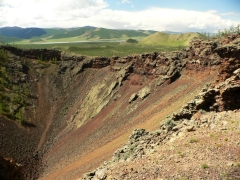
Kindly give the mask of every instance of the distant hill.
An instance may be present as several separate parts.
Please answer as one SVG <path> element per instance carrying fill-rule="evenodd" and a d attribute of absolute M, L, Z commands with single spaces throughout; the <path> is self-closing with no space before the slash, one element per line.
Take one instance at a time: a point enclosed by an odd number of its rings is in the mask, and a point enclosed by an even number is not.
<path fill-rule="evenodd" d="M 0 34 L 0 44 L 3 43 L 13 43 L 19 41 L 23 40 L 22 39 L 15 37 L 10 37 L 4 36 Z"/>
<path fill-rule="evenodd" d="M 148 31 L 138 30 L 114 30 L 110 29 L 98 28 L 99 29 L 95 29 L 91 34 L 89 38 L 93 38 L 95 37 L 101 39 L 110 39 L 115 38 L 130 37 L 128 38 L 135 37 L 146 37 L 150 34 L 152 34 L 152 33 Z"/>
<path fill-rule="evenodd" d="M 165 31 L 161 31 L 161 32 L 169 34 L 181 34 L 183 32 L 178 32 L 166 30 Z"/>
<path fill-rule="evenodd" d="M 100 28 L 89 26 L 84 26 L 86 27 L 68 28 L 43 28 L 45 29 L 37 28 L 30 28 L 10 27 L 6 27 L 0 28 L 0 36 L 4 36 L 7 41 L 5 42 L 12 42 L 18 40 L 18 41 L 25 40 L 23 41 L 29 40 L 29 42 L 48 41 L 57 41 L 61 39 L 61 41 L 67 41 L 92 40 L 96 40 L 101 39 L 99 40 L 110 39 L 125 39 L 134 38 L 141 39 L 150 35 L 156 33 L 156 31 L 149 30 L 138 30 L 112 29 Z M 10 40 L 12 39 L 13 41 Z"/>
<path fill-rule="evenodd" d="M 23 39 L 29 39 L 33 37 L 38 37 L 43 35 L 47 33 L 46 32 L 44 29 L 38 28 L 29 28 L 13 27 L 2 27 L 4 28 L 0 28 L 0 33 L 2 36 L 11 37 L 15 37 Z"/>
<path fill-rule="evenodd" d="M 111 39 L 115 38 L 132 37 L 145 37 L 156 32 L 157 31 L 152 31 L 134 30 L 119 30 L 100 28 L 96 28 L 87 26 L 87 27 L 78 28 L 78 29 L 64 31 L 60 33 L 54 34 L 50 39 L 69 38 L 76 37 L 86 39 Z"/>
<path fill-rule="evenodd" d="M 77 41 L 92 40 L 119 40 L 136 39 L 140 44 L 151 45 L 176 46 L 182 45 L 187 46 L 190 40 L 194 37 L 199 37 L 203 35 L 196 33 L 184 33 L 168 31 L 160 32 L 149 30 L 137 30 L 115 29 L 111 29 L 101 28 L 90 26 L 84 26 L 86 27 L 62 28 L 38 28 L 36 27 L 32 28 L 10 27 L 6 27 L 0 28 L 0 41 L 8 43 L 17 43 L 21 42 L 25 43 L 50 42 L 60 42 L 58 41 L 65 42 Z"/>
<path fill-rule="evenodd" d="M 157 32 L 147 37 L 140 41 L 140 44 L 158 45 L 175 46 L 181 45 L 185 46 L 189 45 L 190 40 L 195 37 L 199 37 L 203 36 L 199 33 L 192 32 L 188 33 L 174 34 L 169 34 L 162 32 Z"/>
<path fill-rule="evenodd" d="M 83 34 L 88 32 L 89 31 L 90 31 L 95 28 L 89 27 L 83 27 L 79 28 L 65 29 L 47 29 L 48 34 L 52 36 L 48 39 L 55 39 L 66 38 L 77 37 L 83 35 Z M 51 32 L 52 34 L 49 33 Z"/>

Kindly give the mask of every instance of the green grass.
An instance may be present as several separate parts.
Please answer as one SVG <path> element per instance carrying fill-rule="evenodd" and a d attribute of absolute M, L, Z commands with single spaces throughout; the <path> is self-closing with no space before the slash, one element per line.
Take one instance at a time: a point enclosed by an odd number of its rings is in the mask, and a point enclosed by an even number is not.
<path fill-rule="evenodd" d="M 190 143 L 194 143 L 198 142 L 198 139 L 194 138 L 191 138 L 190 141 Z"/>
<path fill-rule="evenodd" d="M 157 32 L 157 33 L 151 35 L 147 37 L 140 41 L 140 44 L 151 45 L 151 44 L 154 45 L 172 46 L 188 46 L 192 38 L 197 37 L 202 37 L 202 35 L 198 33 L 192 33 L 174 34 L 169 34 L 161 32 Z"/>
<path fill-rule="evenodd" d="M 31 49 L 32 48 L 38 48 L 40 49 L 45 48 L 62 50 L 68 52 L 81 55 L 92 56 L 103 56 L 108 57 L 115 56 L 119 56 L 121 57 L 134 54 L 140 54 L 154 52 L 170 51 L 174 51 L 179 50 L 183 48 L 183 46 L 158 46 L 142 45 L 133 43 L 109 42 L 86 42 L 82 43 L 72 43 L 50 44 L 19 44 L 16 46 L 23 48 Z"/>
<path fill-rule="evenodd" d="M 86 32 L 91 31 L 91 28 L 85 27 L 84 27 L 74 30 L 68 30 L 64 32 L 55 34 L 52 35 L 51 39 L 67 38 L 80 36 L 84 34 Z"/>
<path fill-rule="evenodd" d="M 180 151 L 178 151 L 179 156 L 182 158 L 184 157 L 184 154 Z"/>
<path fill-rule="evenodd" d="M 12 37 L 2 36 L 0 33 L 0 44 L 3 43 L 3 44 L 5 43 L 9 43 L 12 42 L 10 43 L 17 42 L 21 41 L 21 39 L 16 37 Z"/>
<path fill-rule="evenodd" d="M 210 167 L 206 164 L 202 164 L 201 168 L 202 167 L 204 169 L 208 168 Z"/>

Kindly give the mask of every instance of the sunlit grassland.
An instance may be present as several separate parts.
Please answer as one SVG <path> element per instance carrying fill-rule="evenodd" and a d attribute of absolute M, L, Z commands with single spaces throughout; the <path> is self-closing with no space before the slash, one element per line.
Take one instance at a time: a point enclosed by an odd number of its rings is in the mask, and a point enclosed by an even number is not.
<path fill-rule="evenodd" d="M 42 49 L 44 48 L 61 50 L 64 51 L 80 55 L 93 56 L 104 56 L 108 57 L 115 56 L 125 56 L 134 54 L 138 54 L 154 52 L 161 52 L 176 51 L 181 49 L 185 47 L 183 46 L 159 46 L 143 45 L 135 43 L 109 42 L 82 42 L 78 43 L 68 43 L 46 44 L 18 44 L 17 46 L 22 48 L 31 49 L 35 48 Z"/>

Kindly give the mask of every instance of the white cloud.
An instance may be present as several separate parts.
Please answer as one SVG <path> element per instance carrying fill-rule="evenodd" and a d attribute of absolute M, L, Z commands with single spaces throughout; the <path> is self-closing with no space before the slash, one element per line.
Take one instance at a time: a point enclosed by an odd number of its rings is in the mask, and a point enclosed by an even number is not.
<path fill-rule="evenodd" d="M 132 3 L 128 0 L 122 0 L 123 5 L 125 3 Z"/>
<path fill-rule="evenodd" d="M 0 26 L 42 27 L 79 27 L 89 25 L 93 26 L 117 29 L 121 28 L 132 29 L 149 29 L 161 31 L 165 30 L 178 31 L 193 31 L 197 30 L 202 31 L 207 31 L 211 32 L 237 25 L 240 21 L 226 20 L 220 17 L 215 10 L 204 12 L 196 11 L 192 11 L 181 9 L 151 8 L 139 11 L 125 11 L 111 10 L 108 5 L 104 0 L 57 0 L 59 1 L 51 0 L 26 0 L 22 1 L 10 0 L 0 0 Z M 127 0 L 122 0 L 126 2 L 131 2 Z"/>
<path fill-rule="evenodd" d="M 223 13 L 219 15 L 225 16 L 232 15 L 236 16 L 240 16 L 240 14 L 239 13 L 231 12 L 226 12 L 228 13 Z"/>

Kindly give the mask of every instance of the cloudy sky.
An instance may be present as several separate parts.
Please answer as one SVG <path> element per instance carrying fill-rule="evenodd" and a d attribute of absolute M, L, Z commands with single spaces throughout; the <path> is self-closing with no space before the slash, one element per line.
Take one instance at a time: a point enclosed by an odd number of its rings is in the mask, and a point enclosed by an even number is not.
<path fill-rule="evenodd" d="M 40 27 L 44 28 L 59 27 L 64 28 L 90 26 L 101 27 L 115 29 L 141 29 L 162 31 L 166 30 L 186 32 L 189 31 L 198 31 L 215 32 L 219 29 L 227 28 L 240 24 L 240 0 L 201 0 L 197 1 L 191 0 L 0 0 L 0 27 L 10 26 L 29 27 Z"/>

